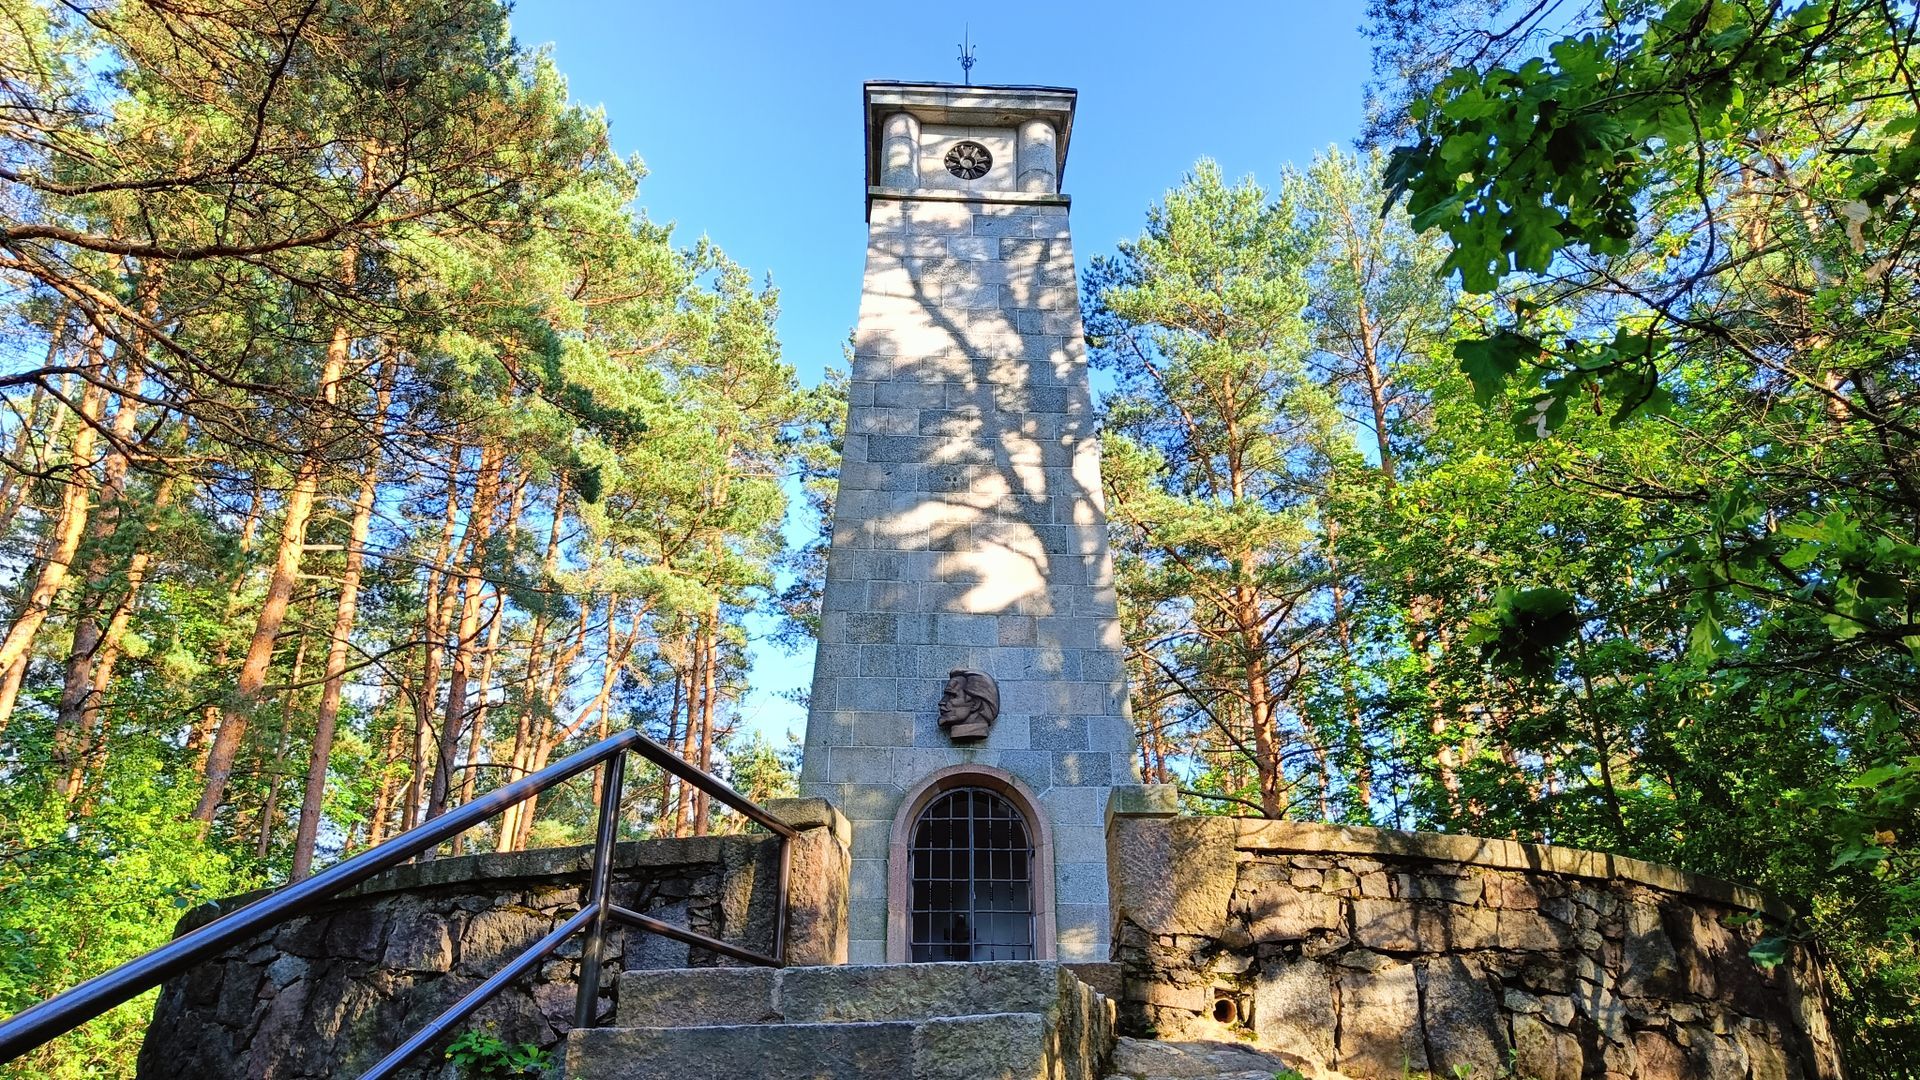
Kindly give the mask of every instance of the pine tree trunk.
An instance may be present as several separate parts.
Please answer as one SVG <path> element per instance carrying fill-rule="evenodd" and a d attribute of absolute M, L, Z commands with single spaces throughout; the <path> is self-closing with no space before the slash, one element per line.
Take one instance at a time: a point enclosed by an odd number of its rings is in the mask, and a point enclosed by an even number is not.
<path fill-rule="evenodd" d="M 425 819 L 433 820 L 446 812 L 452 778 L 465 725 L 469 715 L 468 694 L 479 646 L 483 595 L 481 573 L 494 512 L 494 500 L 499 488 L 501 454 L 496 443 L 489 442 L 483 449 L 462 545 L 466 558 L 460 576 L 460 608 L 449 674 L 448 691 Z"/>
<path fill-rule="evenodd" d="M 200 822 L 203 834 L 211 825 L 224 797 L 241 746 L 268 673 L 275 643 L 298 582 L 306 536 L 321 476 L 338 388 L 348 358 L 349 338 L 345 325 L 335 327 L 320 381 L 319 393 L 324 411 L 318 439 L 303 455 L 284 512 L 281 535 L 267 593 L 235 686 L 232 704 L 224 709 L 205 767 L 205 788 L 192 817 Z"/>
<path fill-rule="evenodd" d="M 494 588 L 491 593 L 493 606 L 491 613 L 485 620 L 486 640 L 481 652 L 481 666 L 479 676 L 479 698 L 470 723 L 465 768 L 461 780 L 457 805 L 464 805 L 472 800 L 476 789 L 481 755 L 490 711 L 490 694 L 497 662 L 500 632 L 505 620 L 506 597 L 503 588 Z M 523 475 L 516 485 L 500 533 L 510 538 L 516 533 L 523 510 L 528 477 Z M 460 855 L 465 849 L 465 834 L 452 840 L 452 854 Z"/>
<path fill-rule="evenodd" d="M 675 745 L 676 734 L 679 729 L 679 715 L 683 698 L 684 681 L 677 666 L 673 668 L 673 685 L 669 711 L 667 715 L 667 724 L 662 743 L 669 748 Z M 673 803 L 674 790 L 677 779 L 672 773 L 662 770 L 662 784 L 656 817 L 657 823 L 663 824 L 669 820 Z"/>
<path fill-rule="evenodd" d="M 610 728 L 611 695 L 615 685 L 616 673 L 624 657 L 617 654 L 619 639 L 616 622 L 619 594 L 610 594 L 608 602 L 608 631 L 604 661 L 603 691 L 595 703 L 598 714 L 596 725 L 596 741 L 605 740 Z"/>
<path fill-rule="evenodd" d="M 718 612 L 716 605 L 703 629 L 705 644 L 703 650 L 700 737 L 698 764 L 701 770 L 710 774 L 712 770 L 715 709 L 716 668 L 718 664 L 717 633 Z M 703 790 L 695 795 L 694 835 L 707 836 L 711 828 L 711 799 Z"/>
<path fill-rule="evenodd" d="M 402 751 L 407 725 L 397 716 L 388 733 L 380 763 L 381 780 L 377 790 L 374 805 L 369 815 L 368 847 L 377 846 L 386 839 L 388 822 L 392 814 L 392 802 L 396 790 L 404 787 L 391 774 L 390 767 Z"/>
<path fill-rule="evenodd" d="M 85 382 L 78 408 L 80 417 L 68 447 L 70 476 L 66 480 L 60 507 L 38 573 L 0 647 L 0 735 L 8 727 L 30 661 L 33 642 L 51 612 L 53 601 L 66 581 L 87 526 L 94 484 L 94 449 L 98 434 L 96 426 L 104 406 L 105 392 L 96 378 Z M 96 331 L 88 345 L 90 370 L 97 376 L 104 366 L 101 341 Z"/>
<path fill-rule="evenodd" d="M 422 684 L 413 699 L 415 723 L 411 765 L 402 812 L 402 832 L 415 827 L 425 797 L 432 710 L 437 702 L 439 678 L 446 631 L 445 614 L 451 606 L 451 591 L 458 579 L 451 572 L 452 562 L 458 558 L 453 546 L 458 520 L 460 474 L 465 449 L 456 441 L 449 459 L 447 490 L 441 537 L 435 556 L 429 566 L 424 594 Z"/>
<path fill-rule="evenodd" d="M 590 625 L 590 605 L 583 603 L 580 608 L 580 617 L 572 642 L 564 648 L 557 650 L 548 669 L 547 681 L 543 692 L 544 716 L 551 717 L 556 713 L 564 687 L 563 682 L 574 660 L 585 647 Z M 553 732 L 549 721 L 542 721 L 536 731 L 527 768 L 528 773 L 537 772 L 545 767 L 554 748 L 566 737 L 567 732 Z M 520 814 L 516 822 L 515 850 L 525 850 L 537 814 L 538 796 L 523 800 Z"/>
<path fill-rule="evenodd" d="M 81 756 L 82 724 L 92 690 L 93 668 L 106 633 L 106 620 L 100 616 L 114 570 L 109 542 L 122 524 L 129 459 L 122 448 L 131 441 L 140 411 L 137 396 L 143 369 L 139 355 L 131 352 L 123 374 L 130 392 L 121 398 L 111 425 L 111 444 L 101 470 L 99 494 L 86 534 L 92 550 L 84 581 L 79 587 L 76 616 L 61 694 L 57 706 L 53 756 L 56 767 L 71 773 Z M 142 304 L 150 316 L 152 303 Z"/>
<path fill-rule="evenodd" d="M 1346 593 L 1341 580 L 1340 563 L 1334 548 L 1338 541 L 1339 529 L 1337 522 L 1329 518 L 1326 525 L 1327 540 L 1326 545 L 1330 590 L 1332 626 L 1340 652 L 1341 669 L 1339 679 L 1354 763 L 1353 783 L 1359 807 L 1370 821 L 1372 801 L 1372 761 L 1353 673 L 1356 665 Z"/>
<path fill-rule="evenodd" d="M 1395 484 L 1395 460 L 1392 453 L 1386 392 L 1387 385 L 1379 358 L 1380 331 L 1375 326 L 1365 286 L 1372 276 L 1368 271 L 1363 253 L 1366 248 L 1362 232 L 1354 218 L 1352 204 L 1343 201 L 1342 210 L 1349 239 L 1347 245 L 1349 267 L 1357 286 L 1356 311 L 1360 368 L 1373 418 L 1379 461 L 1378 467 L 1389 489 Z"/>
<path fill-rule="evenodd" d="M 541 685 L 542 661 L 547 629 L 550 621 L 548 605 L 542 604 L 533 621 L 529 634 L 522 696 L 524 704 L 516 718 L 515 738 L 510 759 L 511 773 L 507 778 L 510 782 L 526 775 L 526 763 L 530 760 L 536 708 L 536 689 Z M 557 484 L 550 513 L 549 534 L 543 556 L 541 586 L 550 589 L 557 562 L 563 516 L 562 512 L 564 489 Z M 501 852 L 514 850 L 523 804 L 515 804 L 502 813 L 495 849 Z M 547 722 L 544 717 L 539 720 L 543 728 Z"/>
<path fill-rule="evenodd" d="M 475 792 L 489 713 L 491 684 L 496 663 L 499 633 L 504 619 L 505 596 L 497 588 L 493 593 L 493 611 L 486 621 L 486 643 L 483 649 L 479 679 L 479 695 L 469 727 L 465 767 L 462 774 L 456 807 L 471 802 Z M 464 851 L 466 833 L 451 840 L 452 854 L 459 855 Z"/>
<path fill-rule="evenodd" d="M 296 649 L 283 699 L 281 721 L 277 735 L 271 764 L 266 773 L 266 786 L 260 818 L 255 857 L 264 863 L 271 852 L 273 824 L 278 812 L 278 806 L 287 750 L 291 737 L 296 696 L 304 671 L 308 637 L 303 631 L 297 634 Z"/>
<path fill-rule="evenodd" d="M 370 446 L 354 504 L 334 622 L 329 635 L 322 693 L 318 707 L 295 840 L 290 879 L 297 882 L 309 875 L 313 860 L 354 625 L 366 550 L 378 488 L 380 455 L 377 436 Z M 376 396 L 375 418 L 384 417 L 390 402 L 393 368 L 390 361 Z"/>
<path fill-rule="evenodd" d="M 80 791 L 86 774 L 102 762 L 105 743 L 103 720 L 106 697 L 130 621 L 154 558 L 150 528 L 147 542 L 131 556 L 125 570 L 124 588 L 89 658 L 88 681 L 79 697 L 77 712 L 70 720 L 66 715 L 67 697 L 63 691 L 61 720 L 76 733 L 68 772 L 58 791 L 62 798 L 70 800 Z M 171 476 L 162 479 L 154 494 L 152 512 L 156 514 L 170 506 L 176 478 Z"/>
<path fill-rule="evenodd" d="M 699 713 L 701 659 L 700 654 L 701 640 L 697 629 L 690 633 L 688 649 L 688 680 L 687 721 L 678 753 L 684 762 L 693 760 Z M 687 836 L 691 821 L 693 790 L 692 785 L 681 783 L 679 789 L 674 821 L 674 836 Z"/>
<path fill-rule="evenodd" d="M 1269 680 L 1271 674 L 1260 632 L 1261 620 L 1257 599 L 1251 588 L 1243 585 L 1235 588 L 1235 618 L 1245 672 L 1246 696 L 1255 749 L 1255 764 L 1262 811 L 1269 818 L 1282 818 L 1286 810 L 1286 779 L 1275 719 L 1275 705 Z M 1251 565 L 1251 559 L 1245 559 L 1241 565 Z"/>
<path fill-rule="evenodd" d="M 195 771 L 204 771 L 210 741 L 220 722 L 221 712 L 218 703 L 210 703 L 201 710 L 199 721 L 190 726 L 186 742 L 186 750 L 195 757 Z M 243 563 L 252 553 L 263 514 L 264 496 L 256 483 L 250 494 L 249 510 L 241 528 L 238 551 Z M 240 600 L 249 572 L 244 568 L 237 573 L 229 587 L 222 624 L 223 628 L 229 626 L 239 613 Z M 229 642 L 224 632 L 217 642 L 211 668 L 217 677 L 225 671 L 230 657 Z"/>

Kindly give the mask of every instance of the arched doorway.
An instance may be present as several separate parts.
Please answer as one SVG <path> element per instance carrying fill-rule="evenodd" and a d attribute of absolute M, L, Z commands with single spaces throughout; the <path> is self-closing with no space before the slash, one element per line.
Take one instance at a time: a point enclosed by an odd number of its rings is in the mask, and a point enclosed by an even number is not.
<path fill-rule="evenodd" d="M 910 846 L 909 961 L 955 961 L 1027 960 L 1034 959 L 1033 850 L 1027 820 L 1007 799 L 983 787 L 961 787 L 941 793 L 918 815 Z"/>
<path fill-rule="evenodd" d="M 978 766 L 956 766 L 931 775 L 903 801 L 894 826 L 889 865 L 888 962 L 971 961 L 1051 959 L 1053 955 L 1052 848 L 1048 827 L 1032 795 L 1008 773 Z"/>

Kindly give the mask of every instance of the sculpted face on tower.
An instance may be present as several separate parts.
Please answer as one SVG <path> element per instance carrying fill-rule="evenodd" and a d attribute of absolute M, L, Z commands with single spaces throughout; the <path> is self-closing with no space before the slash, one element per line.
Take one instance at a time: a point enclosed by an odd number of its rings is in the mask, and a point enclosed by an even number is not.
<path fill-rule="evenodd" d="M 999 694 L 996 682 L 985 672 L 958 669 L 951 671 L 939 705 L 939 724 L 953 740 L 969 740 L 985 738 L 999 713 Z"/>

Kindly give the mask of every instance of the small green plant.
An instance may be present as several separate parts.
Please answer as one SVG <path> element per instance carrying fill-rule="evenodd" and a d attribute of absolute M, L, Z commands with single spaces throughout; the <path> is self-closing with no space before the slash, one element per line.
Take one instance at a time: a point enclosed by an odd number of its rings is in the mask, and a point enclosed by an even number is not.
<path fill-rule="evenodd" d="M 1292 1068 L 1284 1068 L 1274 1073 L 1273 1080 L 1306 1080 L 1304 1074 Z"/>
<path fill-rule="evenodd" d="M 509 1044 L 499 1037 L 491 1023 L 482 1028 L 470 1029 L 455 1040 L 448 1048 L 446 1056 L 455 1066 L 462 1080 L 516 1080 L 540 1075 L 553 1060 L 551 1053 L 532 1043 Z"/>

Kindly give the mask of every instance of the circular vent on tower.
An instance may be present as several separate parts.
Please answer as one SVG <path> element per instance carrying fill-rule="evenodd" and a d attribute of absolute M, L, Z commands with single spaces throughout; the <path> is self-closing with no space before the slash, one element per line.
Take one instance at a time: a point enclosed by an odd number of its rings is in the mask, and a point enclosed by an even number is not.
<path fill-rule="evenodd" d="M 973 180 L 985 175 L 992 165 L 992 157 L 986 147 L 974 141 L 961 141 L 951 148 L 945 158 L 945 165 L 952 174 L 962 179 Z"/>

